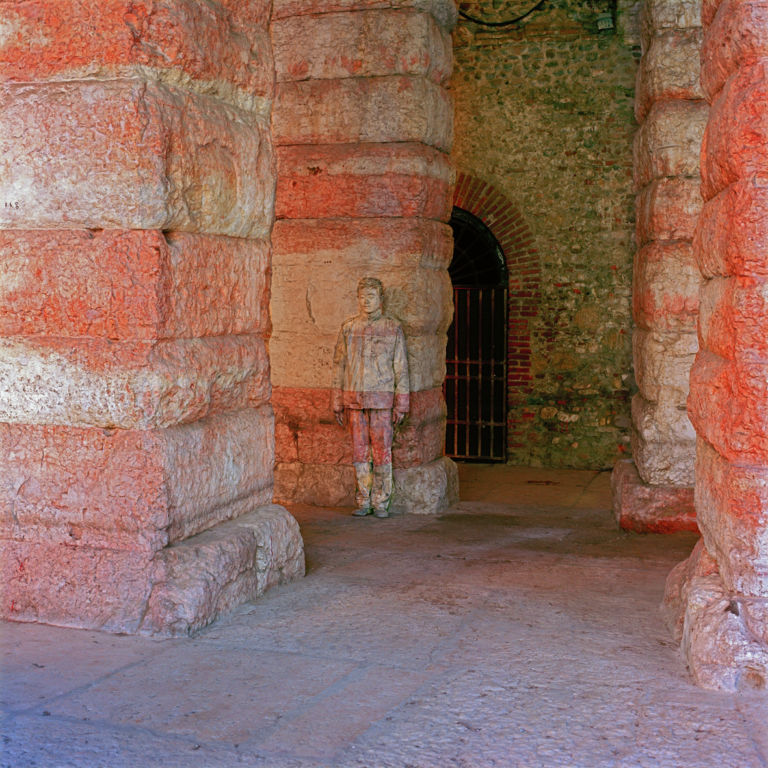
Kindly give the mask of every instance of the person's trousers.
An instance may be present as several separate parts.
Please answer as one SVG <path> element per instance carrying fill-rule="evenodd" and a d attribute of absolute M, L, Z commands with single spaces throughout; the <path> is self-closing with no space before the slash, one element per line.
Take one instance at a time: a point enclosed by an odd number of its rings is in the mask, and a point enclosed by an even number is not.
<path fill-rule="evenodd" d="M 377 511 L 387 511 L 390 504 L 393 484 L 392 475 L 392 444 L 393 434 L 392 411 L 388 409 L 349 409 L 348 414 L 353 446 L 353 461 L 357 480 L 356 502 L 359 508 Z"/>

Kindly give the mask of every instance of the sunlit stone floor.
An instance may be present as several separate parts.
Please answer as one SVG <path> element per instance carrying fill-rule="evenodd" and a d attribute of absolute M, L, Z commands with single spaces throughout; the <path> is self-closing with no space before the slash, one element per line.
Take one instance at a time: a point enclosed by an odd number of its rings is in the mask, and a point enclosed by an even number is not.
<path fill-rule="evenodd" d="M 8 623 L 2 626 L 2 737 L 0 766 L 208 767 L 229 766 L 366 766 L 387 768 L 614 766 L 749 768 L 768 765 L 768 696 L 755 694 L 732 697 L 693 688 L 657 611 L 666 575 L 693 548 L 693 535 L 643 536 L 617 531 L 610 514 L 609 474 L 477 466 L 461 466 L 463 502 L 439 518 L 356 519 L 345 510 L 294 508 L 305 538 L 309 573 L 303 581 L 277 589 L 189 639 L 162 640 Z"/>

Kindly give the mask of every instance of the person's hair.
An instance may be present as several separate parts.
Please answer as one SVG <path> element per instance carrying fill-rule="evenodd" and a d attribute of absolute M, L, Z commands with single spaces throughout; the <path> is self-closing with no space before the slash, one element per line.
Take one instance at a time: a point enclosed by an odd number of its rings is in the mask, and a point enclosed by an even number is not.
<path fill-rule="evenodd" d="M 362 277 L 358 283 L 357 290 L 358 294 L 362 289 L 374 289 L 378 291 L 380 297 L 383 297 L 384 290 L 382 282 L 379 279 L 371 277 Z"/>

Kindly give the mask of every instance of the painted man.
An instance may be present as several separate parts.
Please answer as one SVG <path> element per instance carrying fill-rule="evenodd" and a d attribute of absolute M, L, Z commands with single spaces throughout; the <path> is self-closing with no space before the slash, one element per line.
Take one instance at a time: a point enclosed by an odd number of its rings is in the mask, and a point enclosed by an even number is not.
<path fill-rule="evenodd" d="M 343 425 L 345 410 L 352 437 L 354 466 L 356 475 L 356 516 L 374 515 L 380 518 L 388 517 L 393 485 L 392 474 L 392 450 L 393 424 L 400 424 L 409 411 L 409 376 L 403 330 L 397 321 L 383 314 L 383 285 L 378 279 L 367 277 L 359 281 L 357 292 L 359 314 L 345 321 L 341 327 L 334 355 L 333 408 L 338 423 Z"/>

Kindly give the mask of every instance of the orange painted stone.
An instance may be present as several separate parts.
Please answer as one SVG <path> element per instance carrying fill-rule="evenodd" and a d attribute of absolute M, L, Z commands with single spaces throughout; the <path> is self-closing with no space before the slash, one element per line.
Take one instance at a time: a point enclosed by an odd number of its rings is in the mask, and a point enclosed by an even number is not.
<path fill-rule="evenodd" d="M 442 153 L 422 145 L 405 143 L 315 147 L 289 146 L 278 148 L 278 178 L 276 212 L 277 218 L 303 219 L 345 217 L 415 217 L 448 221 L 451 209 L 452 170 L 448 158 Z"/>
<path fill-rule="evenodd" d="M 250 96 L 271 97 L 273 88 L 272 61 L 268 32 L 269 8 L 262 2 L 260 13 L 248 12 L 249 2 L 210 3 L 199 0 L 172 0 L 138 3 L 127 0 L 102 0 L 89 4 L 85 13 L 81 0 L 57 0 L 56 4 L 42 0 L 24 0 L 3 5 L 3 33 L 0 44 L 0 80 L 33 81 L 56 79 L 107 78 L 129 74 L 141 75 L 143 66 L 169 71 L 168 77 L 175 80 L 190 79 L 215 92 L 217 81 L 235 86 Z"/>
<path fill-rule="evenodd" d="M 442 83 L 450 76 L 453 59 L 451 37 L 430 14 L 411 9 L 362 11 L 354 13 L 323 13 L 316 15 L 300 15 L 276 20 L 271 27 L 277 82 L 317 79 L 403 75 L 423 76 L 437 83 Z"/>
<path fill-rule="evenodd" d="M 684 242 L 655 242 L 645 246 L 636 253 L 633 277 L 633 300 L 634 318 L 638 327 L 650 330 L 677 330 L 695 332 L 699 306 L 699 294 L 701 278 L 691 244 Z"/>
<path fill-rule="evenodd" d="M 364 77 L 286 82 L 278 84 L 272 122 L 273 138 L 276 145 L 353 143 L 362 142 L 388 143 L 393 142 L 418 142 L 447 152 L 451 149 L 453 125 L 452 105 L 448 91 L 425 77 L 400 76 Z"/>
<path fill-rule="evenodd" d="M 701 56 L 701 78 L 702 84 L 709 98 L 714 99 L 727 80 L 736 70 L 754 63 L 759 59 L 768 57 L 768 2 L 764 0 L 752 0 L 748 2 L 741 0 L 724 0 L 719 6 L 711 22 Z"/>
<path fill-rule="evenodd" d="M 700 0 L 701 12 L 701 20 L 704 25 L 707 26 L 711 25 L 719 8 L 724 2 L 724 0 Z M 657 0 L 658 3 L 664 0 Z"/>
<path fill-rule="evenodd" d="M 269 332 L 268 283 L 270 249 L 267 241 L 152 231 L 0 230 L 0 336 L 33 335 L 64 337 L 91 337 L 121 340 L 181 338 Z"/>
<path fill-rule="evenodd" d="M 144 229 L 177 230 L 246 237 L 267 237 L 273 220 L 273 160 L 267 122 L 208 97 L 138 80 L 115 80 L 104 82 L 78 82 L 12 85 L 0 91 L 0 229 Z"/>
<path fill-rule="evenodd" d="M 263 404 L 269 400 L 270 390 L 268 355 L 263 337 L 240 335 L 207 338 L 161 341 L 113 342 L 102 339 L 63 339 L 40 337 L 0 339 L 0 422 L 130 429 L 165 427 L 195 420 L 214 413 Z"/>
<path fill-rule="evenodd" d="M 768 57 L 742 69 L 727 82 L 717 99 L 712 105 L 710 118 L 704 136 L 702 148 L 702 194 L 707 201 L 734 182 L 768 175 L 768 157 L 765 150 L 768 145 L 768 120 L 766 116 L 766 104 L 768 100 Z"/>
<path fill-rule="evenodd" d="M 688 411 L 697 433 L 713 446 L 728 461 L 759 466 L 768 465 L 768 412 L 763 405 L 768 399 L 768 363 L 762 361 L 728 360 L 718 356 L 712 352 L 704 350 L 697 355 L 691 371 Z"/>
<path fill-rule="evenodd" d="M 673 99 L 702 100 L 704 96 L 699 77 L 700 68 L 699 53 L 702 41 L 702 30 L 698 27 L 687 29 L 667 30 L 652 37 L 649 45 L 642 58 L 638 72 L 635 100 L 635 114 L 638 122 L 642 122 L 655 102 Z"/>
<path fill-rule="evenodd" d="M 636 232 L 637 242 L 641 247 L 653 241 L 692 240 L 703 203 L 700 191 L 700 180 L 696 178 L 680 177 L 655 179 L 638 194 L 636 201 L 636 215 L 637 219 Z"/>
<path fill-rule="evenodd" d="M 300 15 L 342 12 L 351 12 L 375 9 L 407 9 L 414 8 L 431 13 L 441 25 L 450 30 L 456 22 L 457 12 L 455 4 L 450 0 L 275 0 L 273 8 L 273 18 L 280 19 Z"/>
<path fill-rule="evenodd" d="M 275 466 L 275 483 L 274 498 L 279 503 L 294 503 L 321 506 L 350 506 L 354 505 L 355 472 L 351 464 L 339 465 L 320 464 L 316 465 L 297 463 L 283 463 Z"/>
<path fill-rule="evenodd" d="M 655 179 L 679 176 L 698 177 L 700 148 L 709 112 L 709 106 L 704 102 L 676 99 L 655 103 L 636 135 L 634 145 L 634 174 L 635 186 L 638 191 Z"/>
<path fill-rule="evenodd" d="M 768 180 L 756 177 L 741 180 L 725 189 L 704 205 L 694 240 L 694 247 L 699 267 L 705 277 L 736 275 L 747 277 L 768 277 L 768 260 L 764 257 L 768 246 Z"/>

